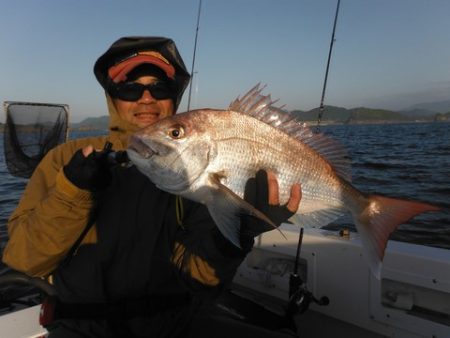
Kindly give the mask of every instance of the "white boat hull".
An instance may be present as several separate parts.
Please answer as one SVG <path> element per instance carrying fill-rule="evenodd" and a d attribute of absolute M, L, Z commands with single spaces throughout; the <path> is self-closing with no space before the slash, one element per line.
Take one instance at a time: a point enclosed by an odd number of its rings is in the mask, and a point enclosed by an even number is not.
<path fill-rule="evenodd" d="M 7 314 L 0 316 L 0 337 L 9 338 L 30 338 L 45 337 L 47 331 L 43 327 L 39 325 L 40 304 L 39 305 L 31 307 Z"/>
<path fill-rule="evenodd" d="M 346 239 L 333 232 L 317 229 L 309 229 L 304 232 L 300 263 L 300 275 L 303 275 L 308 289 L 318 298 L 326 295 L 331 302 L 326 306 L 319 306 L 312 303 L 309 310 L 298 318 L 300 337 L 325 336 L 319 332 L 325 329 L 332 333 L 337 333 L 336 323 L 342 323 L 340 330 L 344 330 L 346 337 L 361 337 L 361 331 L 366 332 L 363 336 L 406 338 L 450 338 L 450 250 L 393 241 L 389 241 L 384 260 L 380 282 L 372 275 L 365 260 L 357 234 L 353 233 Z M 289 279 L 294 264 L 299 232 L 298 228 L 284 223 L 282 230 L 287 240 L 275 231 L 263 235 L 258 238 L 255 247 L 240 267 L 234 279 L 235 290 L 245 291 L 247 296 L 275 311 L 282 311 L 288 299 Z M 47 332 L 38 324 L 39 306 L 29 308 L 0 316 L 0 337 L 16 338 L 21 337 L 41 337 Z M 301 326 L 309 324 L 301 319 L 310 318 L 311 313 L 319 313 L 319 324 L 314 322 L 315 327 L 307 328 Z M 317 333 L 308 335 L 307 331 Z"/>
<path fill-rule="evenodd" d="M 333 232 L 317 229 L 308 229 L 304 233 L 300 264 L 305 271 L 307 288 L 317 297 L 327 296 L 330 301 L 328 306 L 311 305 L 311 309 L 325 315 L 389 337 L 417 338 L 421 337 L 450 338 L 450 250 L 393 241 L 389 241 L 382 268 L 381 281 L 377 280 L 371 273 L 365 260 L 357 234 L 353 233 L 346 239 Z M 234 280 L 237 285 L 252 289 L 285 302 L 288 298 L 289 271 L 281 273 L 286 260 L 293 263 L 297 248 L 299 231 L 295 226 L 285 224 L 281 227 L 287 240 L 274 230 L 260 237 L 254 249 L 241 266 Z"/>

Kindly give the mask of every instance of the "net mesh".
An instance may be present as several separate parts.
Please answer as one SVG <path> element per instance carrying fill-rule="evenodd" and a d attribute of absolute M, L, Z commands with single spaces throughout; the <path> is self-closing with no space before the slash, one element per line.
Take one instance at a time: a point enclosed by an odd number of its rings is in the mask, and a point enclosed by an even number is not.
<path fill-rule="evenodd" d="M 67 137 L 68 119 L 69 115 L 68 106 L 63 104 L 51 104 L 20 102 L 5 102 L 4 105 L 6 116 L 6 122 L 4 132 L 4 146 L 5 158 L 8 170 L 12 175 L 18 177 L 29 178 L 40 161 L 50 149 L 66 141 Z"/>

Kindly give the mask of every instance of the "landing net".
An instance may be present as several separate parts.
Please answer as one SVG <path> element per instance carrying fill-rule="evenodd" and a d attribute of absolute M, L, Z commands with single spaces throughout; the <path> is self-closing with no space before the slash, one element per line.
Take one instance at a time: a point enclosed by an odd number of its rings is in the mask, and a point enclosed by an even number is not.
<path fill-rule="evenodd" d="M 6 116 L 6 122 L 4 132 L 4 146 L 5 158 L 8 170 L 12 175 L 18 177 L 29 178 L 38 164 L 48 151 L 58 145 L 66 141 L 67 135 L 69 112 L 69 105 L 61 104 L 18 102 L 6 101 L 4 105 Z"/>

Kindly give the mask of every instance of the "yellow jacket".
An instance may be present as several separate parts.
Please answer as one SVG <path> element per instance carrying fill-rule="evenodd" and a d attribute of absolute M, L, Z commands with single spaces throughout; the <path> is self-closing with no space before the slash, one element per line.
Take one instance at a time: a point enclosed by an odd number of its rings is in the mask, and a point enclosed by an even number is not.
<path fill-rule="evenodd" d="M 49 276 L 64 258 L 86 226 L 89 214 L 94 206 L 91 192 L 77 188 L 66 178 L 62 169 L 69 161 L 77 150 L 91 144 L 97 149 L 102 149 L 106 141 L 112 142 L 114 151 L 127 149 L 128 135 L 136 129 L 124 122 L 118 115 L 111 99 L 107 96 L 108 107 L 110 115 L 110 132 L 108 136 L 103 136 L 72 140 L 51 150 L 40 163 L 31 177 L 18 206 L 11 216 L 8 223 L 9 240 L 3 252 L 3 262 L 12 268 L 32 276 Z M 245 255 L 235 251 L 228 255 L 227 251 L 232 244 L 223 243 L 227 241 L 218 234 L 214 238 L 220 237 L 219 244 L 223 248 L 216 249 L 215 239 L 207 240 L 208 244 L 202 244 L 198 247 L 187 247 L 184 243 L 176 242 L 172 250 L 172 262 L 181 271 L 188 274 L 194 280 L 206 286 L 218 286 L 224 282 L 229 282 L 233 276 L 236 269 Z M 97 243 L 97 229 L 95 224 L 84 238 L 81 244 Z"/>
<path fill-rule="evenodd" d="M 111 99 L 107 95 L 108 107 L 110 114 L 110 134 L 106 136 L 95 137 L 73 140 L 59 146 L 49 151 L 33 173 L 23 194 L 18 206 L 9 219 L 8 224 L 9 240 L 3 252 L 3 262 L 14 269 L 33 276 L 44 276 L 53 271 L 61 260 L 67 253 L 86 225 L 88 215 L 91 210 L 93 203 L 90 191 L 79 189 L 66 178 L 62 169 L 69 161 L 77 150 L 91 144 L 97 149 L 102 149 L 106 141 L 112 142 L 114 150 L 124 150 L 127 145 L 128 135 L 136 129 L 119 118 Z M 96 242 L 96 232 L 94 226 L 84 239 L 83 243 Z M 65 226 L 61 227 L 59 220 L 63 220 Z"/>

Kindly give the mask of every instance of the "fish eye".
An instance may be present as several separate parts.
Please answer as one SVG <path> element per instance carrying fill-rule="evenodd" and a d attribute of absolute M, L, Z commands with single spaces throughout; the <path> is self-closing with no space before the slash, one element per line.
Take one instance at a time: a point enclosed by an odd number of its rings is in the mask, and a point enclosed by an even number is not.
<path fill-rule="evenodd" d="M 175 126 L 169 130 L 169 136 L 174 139 L 178 139 L 183 137 L 184 135 L 184 129 L 182 126 L 178 125 L 176 126 Z"/>

